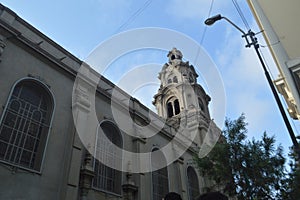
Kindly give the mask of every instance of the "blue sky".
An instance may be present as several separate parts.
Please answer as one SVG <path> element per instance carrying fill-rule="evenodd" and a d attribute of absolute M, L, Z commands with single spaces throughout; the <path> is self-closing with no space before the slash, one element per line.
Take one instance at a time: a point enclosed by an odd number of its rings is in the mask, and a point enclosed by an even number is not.
<path fill-rule="evenodd" d="M 211 58 L 219 70 L 224 84 L 226 97 L 226 116 L 232 119 L 237 118 L 241 113 L 245 113 L 246 119 L 249 124 L 248 129 L 248 137 L 260 138 L 265 130 L 270 135 L 276 135 L 277 142 L 283 145 L 286 151 L 291 142 L 288 134 L 257 57 L 253 49 L 245 48 L 245 42 L 238 31 L 225 21 L 221 21 L 209 27 L 205 26 L 203 22 L 208 17 L 209 11 L 212 5 L 211 16 L 220 13 L 233 21 L 243 29 L 247 31 L 232 1 L 228 0 L 151 0 L 111 0 L 60 0 L 45 1 L 29 0 L 25 1 L 15 0 L 2 0 L 1 3 L 8 7 L 36 28 L 76 56 L 84 61 L 98 45 L 112 36 L 120 32 L 137 28 L 152 27 L 164 28 L 176 31 L 186 35 L 199 43 Z M 124 74 L 137 67 L 148 63 L 163 64 L 167 61 L 167 51 L 155 49 L 146 49 L 148 50 L 131 52 L 115 60 L 104 74 L 109 79 L 117 84 Z M 152 109 L 151 105 L 152 97 L 157 89 L 158 82 L 137 89 L 132 93 L 143 103 Z M 255 32 L 259 32 L 245 0 L 237 0 L 239 5 L 251 28 Z M 266 48 L 261 48 L 267 64 L 274 78 L 278 75 L 276 68 Z M 296 135 L 300 129 L 298 121 L 292 121 Z M 198 80 L 206 90 L 209 88 L 200 76 Z M 160 69 L 159 65 L 153 65 L 153 73 L 157 74 Z M 259 43 L 265 44 L 263 38 L 258 34 Z"/>

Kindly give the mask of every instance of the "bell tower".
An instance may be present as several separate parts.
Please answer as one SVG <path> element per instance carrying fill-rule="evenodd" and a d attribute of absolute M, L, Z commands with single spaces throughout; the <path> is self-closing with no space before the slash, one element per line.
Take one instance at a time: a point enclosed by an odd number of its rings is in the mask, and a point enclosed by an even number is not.
<path fill-rule="evenodd" d="M 186 116 L 190 113 L 198 113 L 209 120 L 210 120 L 210 116 L 208 106 L 210 98 L 205 92 L 203 88 L 197 83 L 197 79 L 198 75 L 192 65 L 190 65 L 188 61 L 186 62 L 183 61 L 183 56 L 181 52 L 174 47 L 168 54 L 168 62 L 164 64 L 161 71 L 158 76 L 160 80 L 161 84 L 159 89 L 157 93 L 154 97 L 153 103 L 156 107 L 159 116 L 167 119 L 174 118 L 178 118 Z"/>

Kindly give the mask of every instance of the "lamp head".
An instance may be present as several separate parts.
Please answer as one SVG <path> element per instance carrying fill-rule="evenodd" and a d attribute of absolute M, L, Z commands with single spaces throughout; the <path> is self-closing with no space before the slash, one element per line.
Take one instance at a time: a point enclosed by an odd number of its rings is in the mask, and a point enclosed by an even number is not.
<path fill-rule="evenodd" d="M 212 25 L 217 21 L 222 19 L 223 17 L 219 14 L 217 15 L 216 15 L 207 19 L 206 19 L 204 23 L 207 25 Z"/>

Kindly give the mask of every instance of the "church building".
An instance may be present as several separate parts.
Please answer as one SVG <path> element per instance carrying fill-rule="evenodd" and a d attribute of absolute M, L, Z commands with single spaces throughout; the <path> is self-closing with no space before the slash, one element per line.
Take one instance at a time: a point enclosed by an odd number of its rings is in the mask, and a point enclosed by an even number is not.
<path fill-rule="evenodd" d="M 158 75 L 161 84 L 153 99 L 157 114 L 150 110 L 136 99 L 114 85 L 111 81 L 97 73 L 93 68 L 76 57 L 25 21 L 10 9 L 0 4 L 0 163 L 0 199 L 11 200 L 139 200 L 161 200 L 168 192 L 176 192 L 185 200 L 192 200 L 209 191 L 218 191 L 209 179 L 200 175 L 192 158 L 198 154 L 208 134 L 220 135 L 221 131 L 211 119 L 208 105 L 211 100 L 209 96 L 197 82 L 197 74 L 193 66 L 187 61 L 183 61 L 183 54 L 176 48 L 171 49 L 166 58 L 166 62 Z M 133 121 L 127 129 L 122 128 L 119 120 L 115 119 L 115 112 L 122 118 Z M 85 73 L 90 74 L 98 80 L 96 84 L 87 77 L 81 76 L 82 65 Z M 97 125 L 90 124 L 90 116 L 96 116 Z M 149 159 L 140 157 L 140 155 L 150 155 Z M 147 126 L 147 133 L 143 130 Z"/>

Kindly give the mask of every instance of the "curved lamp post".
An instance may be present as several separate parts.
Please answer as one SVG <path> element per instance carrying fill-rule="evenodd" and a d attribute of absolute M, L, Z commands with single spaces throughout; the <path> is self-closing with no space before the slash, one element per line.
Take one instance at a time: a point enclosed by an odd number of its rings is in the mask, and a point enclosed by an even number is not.
<path fill-rule="evenodd" d="M 249 48 L 253 45 L 257 55 L 260 61 L 265 74 L 267 80 L 271 89 L 284 121 L 290 136 L 293 143 L 294 149 L 295 151 L 298 155 L 299 161 L 300 159 L 300 149 L 299 145 L 289 121 L 284 109 L 277 92 L 271 78 L 267 69 L 260 53 L 258 49 L 259 49 L 259 45 L 256 36 L 255 38 L 255 33 L 250 30 L 246 33 L 239 27 L 230 20 L 229 19 L 218 14 L 205 20 L 204 24 L 208 25 L 212 25 L 217 21 L 223 19 L 230 23 L 232 25 L 238 30 L 242 33 L 242 37 L 245 38 L 247 45 L 246 43 L 245 47 Z"/>

